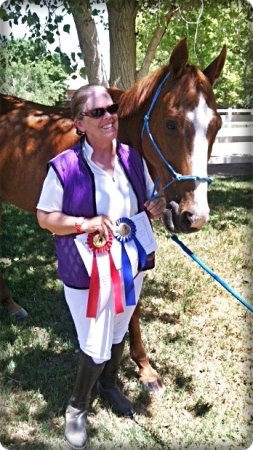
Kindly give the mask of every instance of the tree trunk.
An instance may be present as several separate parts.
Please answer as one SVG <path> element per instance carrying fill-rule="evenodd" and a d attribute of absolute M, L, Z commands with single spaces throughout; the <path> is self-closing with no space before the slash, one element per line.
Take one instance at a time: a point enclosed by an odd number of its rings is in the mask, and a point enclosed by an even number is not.
<path fill-rule="evenodd" d="M 135 83 L 136 69 L 136 43 L 135 22 L 138 9 L 138 2 L 135 0 L 109 0 L 107 4 L 109 28 L 110 50 L 110 86 L 125 90 L 130 88 Z"/>
<path fill-rule="evenodd" d="M 84 62 L 87 72 L 88 83 L 99 84 L 104 85 L 106 88 L 108 85 L 108 81 L 104 64 L 102 56 L 99 51 L 100 47 L 99 39 L 97 31 L 95 22 L 93 18 L 89 0 L 83 0 L 81 7 L 83 14 L 78 13 L 74 7 L 72 13 L 76 27 L 80 46 L 83 56 Z M 71 1 L 69 1 L 70 7 L 71 5 Z"/>
<path fill-rule="evenodd" d="M 129 89 L 137 79 L 141 78 L 149 72 L 151 62 L 155 56 L 155 52 L 167 30 L 173 16 L 179 14 L 178 8 L 172 3 L 168 12 L 164 14 L 163 21 L 164 25 L 157 27 L 151 39 L 141 67 L 138 73 L 136 71 L 136 31 L 135 27 L 136 17 L 139 7 L 137 0 L 109 0 L 106 4 L 108 15 L 109 34 L 110 46 L 110 75 L 109 86 L 125 90 Z M 100 52 L 100 46 L 99 39 L 89 0 L 82 0 L 81 4 L 82 14 L 75 12 L 75 1 L 69 0 L 68 4 L 74 8 L 72 12 L 76 27 L 80 46 L 83 55 L 89 83 L 101 84 L 108 87 L 108 80 L 103 60 L 103 56 Z M 191 0 L 181 6 L 181 11 L 186 10 L 198 3 L 200 0 Z"/>

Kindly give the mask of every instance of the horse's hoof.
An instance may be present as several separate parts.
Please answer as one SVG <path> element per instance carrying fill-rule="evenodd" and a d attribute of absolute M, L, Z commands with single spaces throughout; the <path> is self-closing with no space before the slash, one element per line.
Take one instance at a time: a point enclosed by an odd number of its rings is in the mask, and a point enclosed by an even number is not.
<path fill-rule="evenodd" d="M 11 316 L 17 319 L 22 319 L 27 317 L 28 315 L 27 311 L 24 309 L 22 308 L 16 312 L 11 314 Z"/>
<path fill-rule="evenodd" d="M 164 387 L 162 381 L 158 378 L 157 380 L 153 381 L 146 382 L 142 382 L 143 386 L 149 391 L 150 395 L 152 395 L 158 397 L 162 396 L 164 392 Z"/>

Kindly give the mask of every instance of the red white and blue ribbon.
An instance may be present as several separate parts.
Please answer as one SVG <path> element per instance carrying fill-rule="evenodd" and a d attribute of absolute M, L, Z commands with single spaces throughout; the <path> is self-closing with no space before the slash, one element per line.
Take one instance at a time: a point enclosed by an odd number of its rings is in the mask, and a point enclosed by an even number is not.
<path fill-rule="evenodd" d="M 97 262 L 97 255 L 101 255 L 107 253 L 109 257 L 110 269 L 114 301 L 114 305 L 115 313 L 118 314 L 123 312 L 122 290 L 121 285 L 121 277 L 119 271 L 116 269 L 115 264 L 110 251 L 113 239 L 113 233 L 108 229 L 108 239 L 102 238 L 101 239 L 98 232 L 90 233 L 88 234 L 87 241 L 88 246 L 93 253 L 92 269 L 91 271 L 90 284 L 87 309 L 86 316 L 89 318 L 96 318 L 100 288 L 100 279 L 98 267 Z"/>
<path fill-rule="evenodd" d="M 130 218 L 122 217 L 116 221 L 116 225 L 115 236 L 117 240 L 121 243 L 122 251 L 122 269 L 123 279 L 125 292 L 126 306 L 132 306 L 136 305 L 135 293 L 134 284 L 134 279 L 133 275 L 131 262 L 125 247 L 125 243 L 129 242 L 133 240 L 137 249 L 138 254 L 139 268 L 140 271 L 143 268 L 146 262 L 147 255 L 143 247 L 139 241 L 136 236 L 136 225 Z"/>

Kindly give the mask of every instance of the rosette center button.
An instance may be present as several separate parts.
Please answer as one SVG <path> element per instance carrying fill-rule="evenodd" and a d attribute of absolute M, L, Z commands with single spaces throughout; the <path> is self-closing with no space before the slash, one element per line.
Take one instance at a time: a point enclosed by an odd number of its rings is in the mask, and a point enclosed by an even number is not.
<path fill-rule="evenodd" d="M 125 237 L 129 236 L 129 235 L 131 232 L 131 228 L 128 224 L 123 222 L 119 226 L 118 231 L 121 236 Z"/>
<path fill-rule="evenodd" d="M 106 239 L 102 237 L 102 239 L 98 234 L 93 237 L 93 245 L 97 248 L 101 248 L 105 246 L 106 244 Z"/>

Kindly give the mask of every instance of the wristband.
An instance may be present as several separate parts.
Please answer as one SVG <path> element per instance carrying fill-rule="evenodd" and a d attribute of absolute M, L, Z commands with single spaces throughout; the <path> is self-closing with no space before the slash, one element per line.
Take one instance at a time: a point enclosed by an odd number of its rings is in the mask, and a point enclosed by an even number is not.
<path fill-rule="evenodd" d="M 76 232 L 79 234 L 84 232 L 82 230 L 81 227 L 85 220 L 84 216 L 83 218 L 78 219 L 75 223 Z"/>

